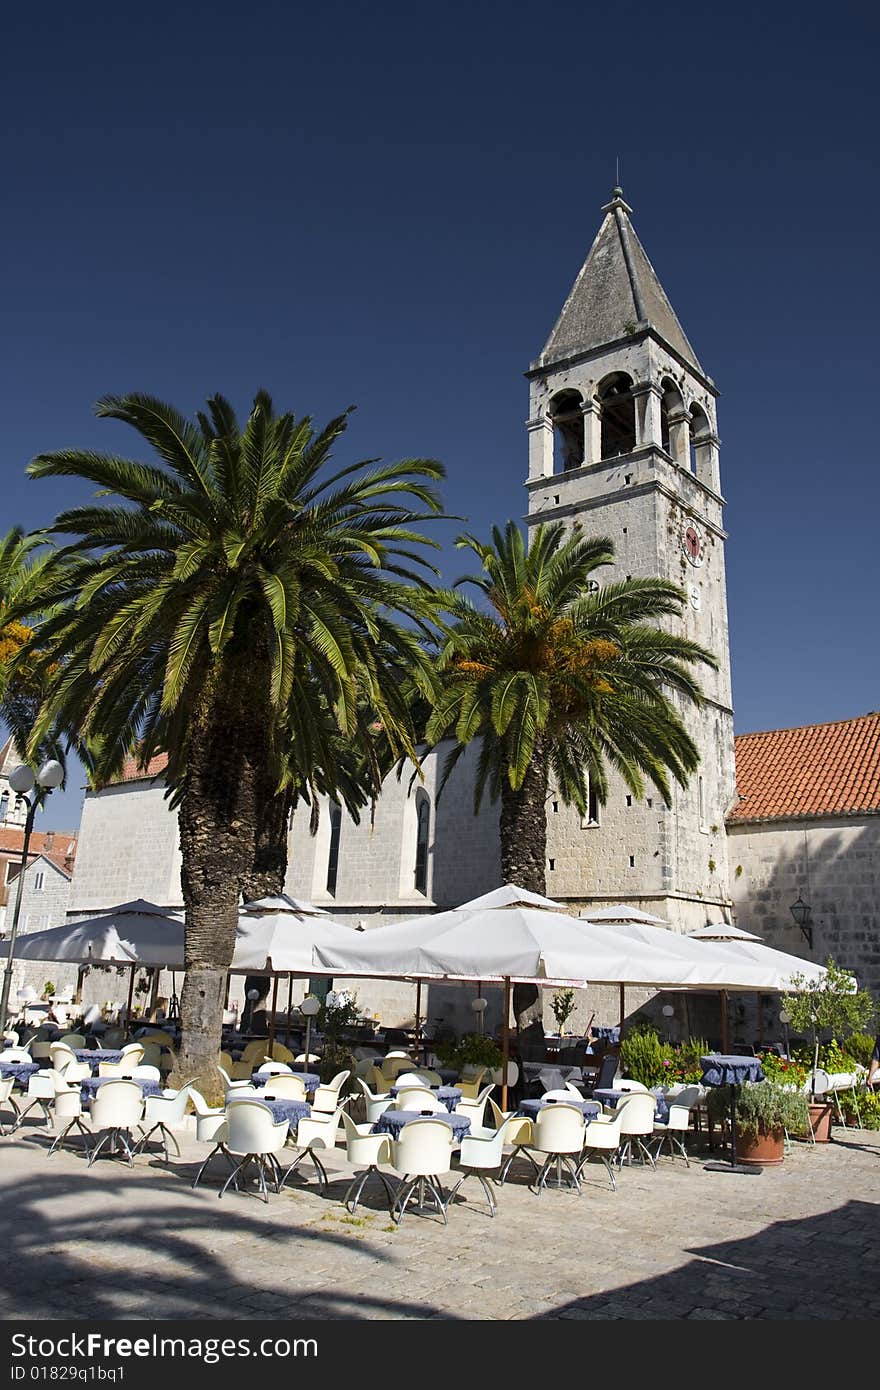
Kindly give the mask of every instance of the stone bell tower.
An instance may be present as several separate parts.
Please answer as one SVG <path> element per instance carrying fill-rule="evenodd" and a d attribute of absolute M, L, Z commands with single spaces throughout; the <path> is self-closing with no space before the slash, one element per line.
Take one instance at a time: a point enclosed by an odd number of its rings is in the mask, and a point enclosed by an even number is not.
<path fill-rule="evenodd" d="M 599 574 L 603 583 L 630 576 L 666 578 L 684 589 L 688 601 L 680 624 L 686 635 L 712 650 L 720 665 L 716 672 L 701 667 L 697 674 L 707 698 L 702 710 L 684 709 L 685 722 L 701 753 L 701 764 L 686 790 L 674 785 L 670 810 L 651 786 L 640 803 L 614 778 L 607 803 L 584 819 L 551 796 L 548 806 L 548 893 L 581 910 L 620 902 L 635 903 L 684 930 L 721 918 L 730 902 L 725 818 L 736 797 L 723 527 L 714 382 L 704 372 L 634 230 L 621 188 L 615 188 L 593 245 L 542 352 L 530 368 L 528 525 L 559 519 L 614 542 L 616 565 Z"/>

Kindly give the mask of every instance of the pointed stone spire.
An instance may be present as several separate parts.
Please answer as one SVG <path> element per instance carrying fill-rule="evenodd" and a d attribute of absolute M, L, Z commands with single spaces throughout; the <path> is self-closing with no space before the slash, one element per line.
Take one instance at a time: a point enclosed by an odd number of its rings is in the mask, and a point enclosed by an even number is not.
<path fill-rule="evenodd" d="M 630 221 L 632 210 L 624 199 L 622 189 L 615 185 L 610 201 L 601 208 L 605 216 L 595 240 L 539 360 L 541 366 L 545 366 L 582 352 L 596 348 L 651 327 L 688 363 L 703 375 L 703 370 L 688 340 Z"/>

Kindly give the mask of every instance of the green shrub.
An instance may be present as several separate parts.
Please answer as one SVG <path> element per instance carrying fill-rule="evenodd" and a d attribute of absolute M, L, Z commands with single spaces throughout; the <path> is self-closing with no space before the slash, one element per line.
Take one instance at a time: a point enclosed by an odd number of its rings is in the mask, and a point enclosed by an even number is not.
<path fill-rule="evenodd" d="M 620 1060 L 625 1076 L 650 1088 L 670 1081 L 674 1054 L 670 1045 L 662 1041 L 653 1027 L 643 1027 L 629 1033 L 620 1043 Z"/>
<path fill-rule="evenodd" d="M 740 1087 L 736 1107 L 737 1131 L 747 1137 L 783 1127 L 791 1134 L 800 1135 L 807 1134 L 809 1129 L 809 1111 L 808 1098 L 803 1092 L 790 1090 L 772 1081 L 747 1083 Z M 725 1086 L 711 1089 L 707 1101 L 709 1112 L 713 1119 L 720 1121 L 728 1116 L 730 1104 L 730 1088 Z"/>
<path fill-rule="evenodd" d="M 501 1067 L 503 1058 L 502 1052 L 493 1039 L 481 1034 L 465 1034 L 459 1040 L 435 1044 L 434 1049 L 441 1062 L 460 1071 L 467 1065 L 496 1069 Z"/>
<path fill-rule="evenodd" d="M 870 1066 L 875 1040 L 871 1034 L 860 1032 L 851 1034 L 846 1040 L 846 1052 L 852 1057 L 854 1061 L 866 1067 Z"/>
<path fill-rule="evenodd" d="M 696 1038 L 684 1042 L 673 1050 L 672 1063 L 666 1079 L 673 1082 L 691 1084 L 701 1082 L 703 1070 L 700 1058 L 709 1053 L 710 1049 L 706 1039 Z"/>

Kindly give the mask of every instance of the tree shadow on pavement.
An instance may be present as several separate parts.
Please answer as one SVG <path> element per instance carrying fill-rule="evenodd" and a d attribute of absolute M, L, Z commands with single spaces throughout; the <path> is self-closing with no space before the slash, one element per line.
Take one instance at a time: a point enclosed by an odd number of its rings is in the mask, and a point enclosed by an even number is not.
<path fill-rule="evenodd" d="M 540 1315 L 541 1319 L 685 1319 L 876 1319 L 880 1313 L 880 1205 L 854 1200 L 831 1212 L 805 1218 L 773 1223 L 754 1235 L 686 1250 L 695 1258 L 675 1270 L 602 1293 L 572 1301 Z"/>

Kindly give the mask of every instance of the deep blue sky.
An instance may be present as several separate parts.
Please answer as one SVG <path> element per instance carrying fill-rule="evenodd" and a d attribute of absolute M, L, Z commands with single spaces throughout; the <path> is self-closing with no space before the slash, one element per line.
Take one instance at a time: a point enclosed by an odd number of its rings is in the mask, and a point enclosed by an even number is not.
<path fill-rule="evenodd" d="M 219 389 L 245 410 L 256 387 L 268 386 L 280 406 L 323 419 L 352 402 L 359 406 L 339 457 L 431 455 L 447 464 L 446 504 L 478 532 L 525 509 L 527 385 L 521 374 L 540 350 L 597 229 L 618 157 L 636 228 L 706 369 L 719 385 L 736 725 L 742 731 L 852 716 L 880 706 L 875 581 L 880 494 L 876 439 L 878 193 L 876 175 L 878 14 L 869 3 L 685 4 L 471 3 L 155 3 L 145 8 L 94 3 L 19 7 L 5 19 L 2 350 L 4 394 L 0 525 L 39 526 L 85 490 L 23 478 L 35 452 L 67 445 L 136 451 L 137 438 L 90 414 L 99 395 L 135 389 L 159 393 L 189 412 Z M 80 792 L 55 795 L 42 825 L 76 823 Z M 447 578 L 461 573 L 461 559 L 445 551 Z"/>

